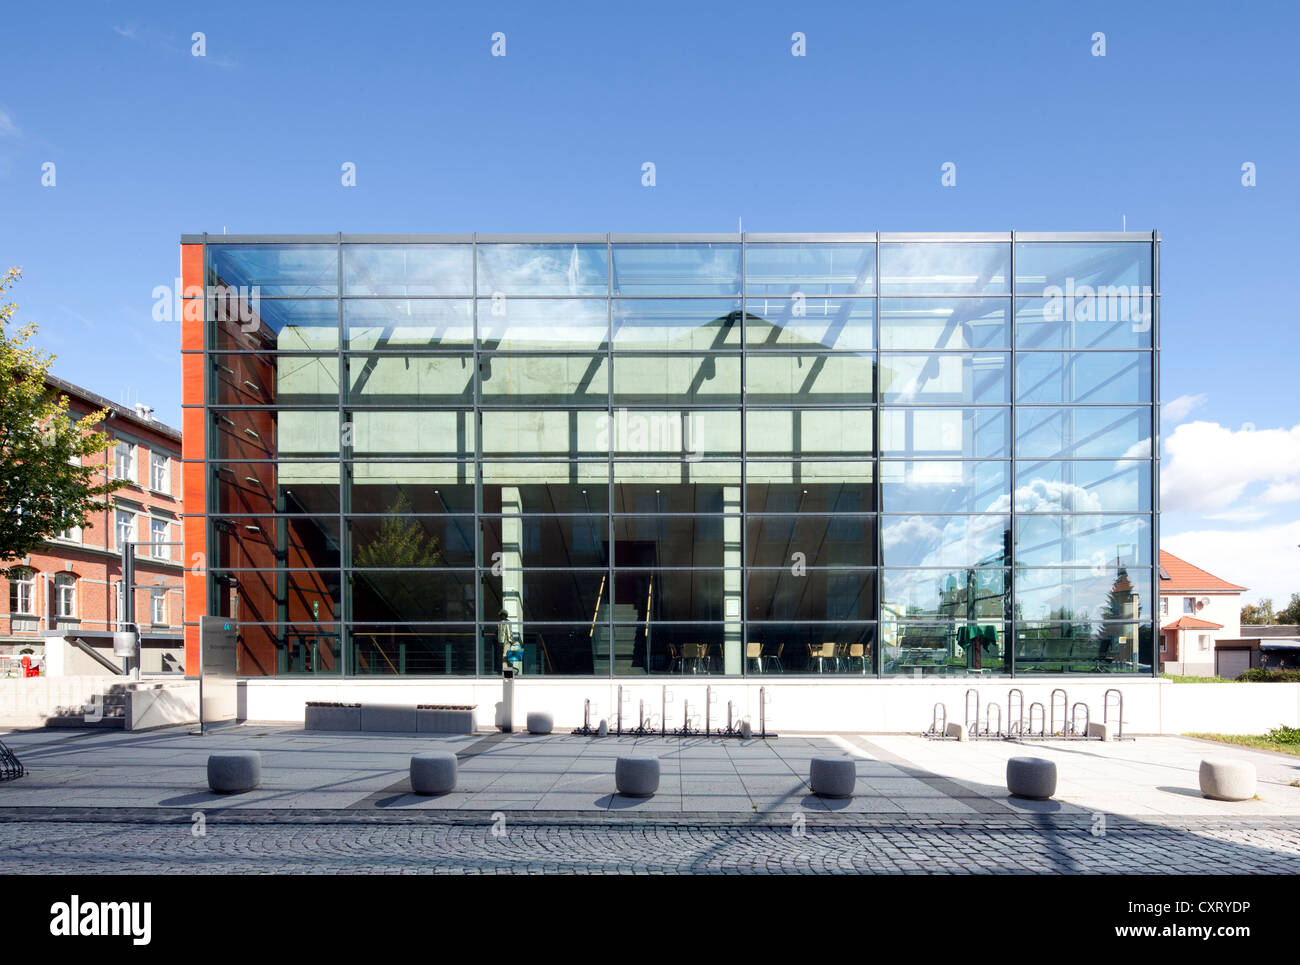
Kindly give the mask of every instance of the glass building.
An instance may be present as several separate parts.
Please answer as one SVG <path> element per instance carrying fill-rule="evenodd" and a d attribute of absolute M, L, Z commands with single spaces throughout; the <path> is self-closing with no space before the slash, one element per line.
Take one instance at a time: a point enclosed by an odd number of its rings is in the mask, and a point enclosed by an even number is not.
<path fill-rule="evenodd" d="M 507 636 L 522 644 L 524 676 L 1153 674 L 1153 561 L 1158 543 L 1157 467 L 1151 446 L 1158 385 L 1158 236 L 1154 234 L 870 234 L 851 235 L 583 236 L 184 236 L 187 557 L 202 552 L 198 606 L 239 621 L 241 675 L 498 675 Z"/>

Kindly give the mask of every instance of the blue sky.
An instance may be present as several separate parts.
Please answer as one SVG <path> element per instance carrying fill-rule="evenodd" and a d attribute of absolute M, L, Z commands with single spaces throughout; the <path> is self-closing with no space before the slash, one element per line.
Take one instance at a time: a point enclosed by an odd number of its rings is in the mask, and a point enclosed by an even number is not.
<path fill-rule="evenodd" d="M 149 402 L 166 422 L 180 423 L 178 330 L 151 319 L 152 289 L 175 278 L 181 232 L 385 232 L 734 231 L 741 216 L 747 231 L 1084 230 L 1157 229 L 1162 233 L 1162 375 L 1166 546 L 1224 577 L 1279 598 L 1300 587 L 1300 418 L 1295 393 L 1296 324 L 1290 313 L 1300 198 L 1298 6 L 1293 3 L 1035 3 L 818 4 L 400 3 L 129 3 L 25 4 L 7 13 L 0 77 L 0 265 L 22 264 L 25 276 L 13 296 L 58 359 L 55 372 L 117 400 Z M 357 164 L 357 187 L 340 186 L 342 162 Z M 940 186 L 940 164 L 957 164 L 957 186 Z M 492 32 L 506 33 L 507 57 L 490 56 Z M 642 162 L 657 164 L 657 186 L 640 185 Z M 790 56 L 793 32 L 806 34 L 807 57 Z M 190 56 L 193 32 L 206 33 L 206 57 Z M 1242 163 L 1256 164 L 1257 186 L 1242 187 Z M 43 162 L 55 162 L 56 186 L 41 186 Z M 1095 31 L 1106 33 L 1106 57 L 1091 56 Z"/>

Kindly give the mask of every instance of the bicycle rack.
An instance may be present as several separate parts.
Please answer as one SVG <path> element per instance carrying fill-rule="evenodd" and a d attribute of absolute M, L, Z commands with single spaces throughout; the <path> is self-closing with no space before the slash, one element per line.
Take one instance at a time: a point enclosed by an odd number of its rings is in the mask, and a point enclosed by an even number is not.
<path fill-rule="evenodd" d="M 936 702 L 933 707 L 931 728 L 922 735 L 934 739 L 947 739 L 947 717 L 946 706 L 941 702 Z"/>
<path fill-rule="evenodd" d="M 1056 702 L 1057 694 L 1061 694 L 1062 702 L 1062 722 L 1061 733 L 1064 737 L 1068 733 L 1069 725 L 1069 705 L 1067 692 L 1062 688 L 1054 688 L 1050 696 L 1050 708 L 1044 734 L 1056 735 Z"/>
<path fill-rule="evenodd" d="M 1103 724 L 1110 724 L 1111 693 L 1116 696 L 1117 707 L 1115 740 L 1124 740 L 1122 729 L 1123 725 L 1123 694 L 1119 689 L 1111 688 L 1104 693 Z"/>
<path fill-rule="evenodd" d="M 623 700 L 623 687 L 619 685 L 617 691 L 616 736 L 622 736 Z"/>
<path fill-rule="evenodd" d="M 996 702 L 991 702 L 986 709 L 985 720 L 985 725 L 983 736 L 988 737 L 990 736 L 1001 739 L 1005 736 L 1002 731 L 1002 715 L 1000 707 Z M 989 722 L 992 712 L 997 710 L 997 726 L 996 730 L 992 729 Z"/>
<path fill-rule="evenodd" d="M 1040 702 L 1032 702 L 1029 707 L 1028 724 L 1027 732 L 1025 736 L 1031 737 L 1035 736 L 1033 728 L 1034 716 L 1035 707 L 1040 711 L 1041 730 L 1037 736 L 1047 738 L 1047 712 L 1045 706 Z"/>
<path fill-rule="evenodd" d="M 598 733 L 597 729 L 590 726 L 590 719 L 591 703 L 590 699 L 584 699 L 584 712 L 583 717 L 584 721 L 582 726 L 573 730 L 572 734 L 578 736 L 591 736 Z"/>
<path fill-rule="evenodd" d="M 964 722 L 967 729 L 968 736 L 976 738 L 979 734 L 979 721 L 980 697 L 977 689 L 971 688 L 965 692 Z M 973 719 L 970 712 L 971 696 L 974 695 L 975 709 Z"/>
<path fill-rule="evenodd" d="M 705 725 L 704 734 L 707 738 L 711 736 L 711 708 L 715 701 L 711 686 L 706 686 L 705 714 Z"/>
<path fill-rule="evenodd" d="M 0 781 L 14 780 L 25 775 L 25 768 L 10 748 L 0 740 Z"/>
<path fill-rule="evenodd" d="M 1018 737 L 1025 732 L 1024 707 L 1024 692 L 1019 688 L 1011 688 L 1008 695 L 1007 730 L 1007 737 L 1012 738 Z M 1018 696 L 1018 704 L 1013 711 L 1013 702 Z"/>
<path fill-rule="evenodd" d="M 1088 705 L 1082 702 L 1076 702 L 1071 710 L 1070 721 L 1070 728 L 1069 733 L 1076 738 L 1086 739 L 1089 737 L 1090 725 L 1090 711 Z M 1081 732 L 1077 725 L 1079 708 L 1082 708 L 1084 715 L 1084 723 Z"/>
<path fill-rule="evenodd" d="M 648 725 L 648 720 L 645 713 L 645 700 L 639 700 L 638 715 L 638 725 L 636 729 L 629 731 L 630 735 L 641 737 L 654 735 L 655 731 L 653 727 Z"/>
<path fill-rule="evenodd" d="M 767 692 L 765 687 L 760 687 L 759 692 L 759 731 L 758 736 L 763 739 L 778 737 L 777 733 L 768 733 L 766 727 L 766 708 L 771 703 L 771 699 Z"/>
<path fill-rule="evenodd" d="M 727 724 L 725 729 L 718 731 L 718 736 L 725 737 L 742 737 L 739 722 L 734 722 L 733 707 L 733 701 L 729 700 L 727 703 Z"/>
<path fill-rule="evenodd" d="M 662 689 L 661 704 L 661 726 L 660 735 L 665 737 L 668 736 L 667 723 L 668 719 L 667 710 L 667 704 L 670 699 L 668 686 L 664 685 Z"/>
<path fill-rule="evenodd" d="M 682 727 L 673 731 L 673 735 L 684 737 L 700 735 L 700 730 L 696 727 L 692 727 L 690 718 L 689 705 L 689 700 L 683 700 L 683 723 Z"/>

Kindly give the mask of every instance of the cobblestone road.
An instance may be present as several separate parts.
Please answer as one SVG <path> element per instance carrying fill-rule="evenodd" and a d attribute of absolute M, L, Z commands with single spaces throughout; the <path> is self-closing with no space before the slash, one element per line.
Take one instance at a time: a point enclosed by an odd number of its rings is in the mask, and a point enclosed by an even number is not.
<path fill-rule="evenodd" d="M 191 821 L 102 823 L 74 820 L 7 822 L 0 824 L 0 874 L 117 873 L 522 873 L 893 872 L 916 873 L 1206 873 L 1215 874 L 1300 873 L 1300 830 L 1283 821 L 1116 825 L 1097 836 L 1089 824 L 1055 825 L 1048 822 L 885 822 L 821 825 L 809 814 L 805 826 L 710 823 L 587 823 L 504 820 L 496 835 L 489 820 L 475 823 L 254 823 L 232 817 L 208 821 L 200 837 Z"/>

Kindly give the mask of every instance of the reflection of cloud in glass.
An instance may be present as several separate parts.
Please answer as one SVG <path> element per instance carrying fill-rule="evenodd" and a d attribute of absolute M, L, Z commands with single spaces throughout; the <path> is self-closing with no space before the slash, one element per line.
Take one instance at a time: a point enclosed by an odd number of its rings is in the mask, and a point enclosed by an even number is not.
<path fill-rule="evenodd" d="M 478 248 L 478 294 L 482 297 L 500 293 L 508 296 L 535 294 L 564 295 L 606 295 L 608 289 L 605 245 L 537 245 L 481 244 Z"/>
<path fill-rule="evenodd" d="M 963 566 L 981 563 L 997 565 L 1002 562 L 1003 538 L 1008 526 L 1008 518 L 1001 516 L 909 516 L 889 520 L 882 525 L 881 536 L 885 565 L 906 566 Z"/>
<path fill-rule="evenodd" d="M 490 349 L 562 348 L 598 350 L 605 344 L 608 327 L 606 301 L 579 299 L 548 300 L 503 298 L 499 299 L 481 299 L 478 306 L 478 327 L 480 343 Z"/>

